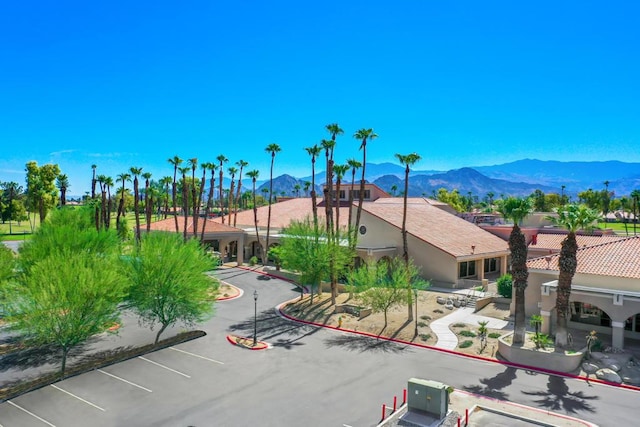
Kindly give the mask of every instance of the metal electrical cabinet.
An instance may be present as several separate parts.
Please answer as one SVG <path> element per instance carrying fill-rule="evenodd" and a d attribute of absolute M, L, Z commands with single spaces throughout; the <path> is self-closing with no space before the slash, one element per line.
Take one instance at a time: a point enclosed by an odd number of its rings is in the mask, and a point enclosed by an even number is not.
<path fill-rule="evenodd" d="M 408 382 L 408 395 L 407 404 L 409 410 L 414 409 L 428 412 L 442 418 L 446 416 L 448 412 L 448 386 L 440 382 L 415 378 L 411 378 Z"/>

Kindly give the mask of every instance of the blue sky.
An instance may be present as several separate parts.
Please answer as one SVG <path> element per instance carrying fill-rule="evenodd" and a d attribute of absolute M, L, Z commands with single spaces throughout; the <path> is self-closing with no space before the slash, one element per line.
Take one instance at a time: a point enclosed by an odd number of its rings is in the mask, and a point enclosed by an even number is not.
<path fill-rule="evenodd" d="M 362 157 L 352 135 L 358 128 L 373 128 L 380 137 L 368 145 L 369 162 L 395 161 L 394 153 L 419 153 L 423 159 L 415 169 L 441 170 L 502 163 L 530 157 L 546 160 L 617 160 L 640 162 L 640 26 L 636 25 L 640 7 L 636 2 L 595 2 L 359 1 L 134 1 L 24 1 L 4 3 L 0 17 L 0 180 L 24 182 L 24 164 L 30 160 L 58 163 L 71 180 L 70 194 L 81 194 L 90 187 L 91 164 L 98 164 L 98 172 L 114 177 L 134 165 L 153 173 L 155 179 L 173 172 L 166 159 L 175 155 L 209 161 L 224 153 L 232 163 L 242 158 L 268 178 L 269 157 L 263 150 L 272 141 L 281 145 L 273 173 L 310 176 L 310 159 L 303 149 L 327 137 L 323 126 L 336 121 L 346 130 L 336 146 L 336 161 Z"/>

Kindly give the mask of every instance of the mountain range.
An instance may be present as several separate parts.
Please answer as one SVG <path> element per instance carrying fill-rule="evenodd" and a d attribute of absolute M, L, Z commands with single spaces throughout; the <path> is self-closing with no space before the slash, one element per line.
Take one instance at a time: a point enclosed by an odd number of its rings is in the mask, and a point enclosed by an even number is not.
<path fill-rule="evenodd" d="M 513 162 L 489 166 L 468 167 L 447 171 L 423 170 L 411 170 L 408 195 L 413 197 L 430 196 L 440 188 L 444 188 L 450 191 L 456 189 L 463 195 L 470 193 L 481 198 L 491 191 L 497 198 L 501 195 L 526 196 L 538 189 L 546 193 L 562 193 L 574 196 L 579 192 L 589 189 L 596 191 L 604 189 L 606 181 L 609 190 L 617 196 L 628 195 L 632 190 L 640 188 L 640 163 L 629 163 L 618 161 L 575 162 L 545 161 L 531 159 L 524 159 Z M 392 163 L 367 163 L 366 180 L 375 184 L 389 193 L 393 193 L 393 185 L 397 194 L 404 189 L 404 166 Z M 311 176 L 296 178 L 285 174 L 274 178 L 273 185 L 274 195 L 294 196 L 294 185 L 299 184 L 303 189 L 305 180 L 311 182 Z M 317 191 L 320 192 L 325 176 L 324 171 L 316 174 Z M 351 172 L 345 175 L 343 185 L 351 185 Z M 259 184 L 258 192 L 263 188 L 268 188 L 269 184 L 267 179 Z M 243 180 L 243 188 L 250 189 L 252 184 Z M 360 170 L 356 174 L 356 183 L 360 179 Z M 304 195 L 304 191 L 300 189 L 300 195 Z"/>

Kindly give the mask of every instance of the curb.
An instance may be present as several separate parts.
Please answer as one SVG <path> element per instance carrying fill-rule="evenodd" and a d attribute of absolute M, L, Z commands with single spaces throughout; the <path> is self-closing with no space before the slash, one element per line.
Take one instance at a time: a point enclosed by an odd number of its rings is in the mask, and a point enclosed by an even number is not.
<path fill-rule="evenodd" d="M 238 336 L 232 335 L 227 335 L 226 338 L 232 345 L 253 351 L 262 350 L 269 348 L 269 345 L 266 343 L 261 341 L 257 341 L 257 346 L 255 347 L 251 347 L 240 344 L 237 341 L 238 338 L 250 340 L 249 338 L 245 337 Z"/>

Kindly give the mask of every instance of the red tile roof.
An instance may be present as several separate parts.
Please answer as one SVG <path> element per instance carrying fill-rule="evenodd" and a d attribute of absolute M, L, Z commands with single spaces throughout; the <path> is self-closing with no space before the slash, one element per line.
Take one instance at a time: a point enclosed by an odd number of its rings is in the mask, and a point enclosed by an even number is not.
<path fill-rule="evenodd" d="M 292 220 L 302 221 L 307 217 L 313 217 L 312 198 L 293 198 L 271 204 L 271 229 L 281 229 L 289 225 Z M 254 227 L 254 214 L 252 209 L 238 212 L 237 217 L 236 226 L 245 228 Z M 266 228 L 268 217 L 268 206 L 262 206 L 257 209 L 258 225 L 259 228 Z M 348 221 L 349 211 L 349 207 L 340 207 L 340 224 L 346 225 Z M 325 217 L 325 207 L 318 207 L 318 218 L 324 221 Z M 222 221 L 220 217 L 211 220 L 219 223 Z M 228 214 L 225 218 L 225 223 L 228 223 L 230 217 Z M 233 223 L 233 214 L 231 217 L 231 223 Z M 322 200 L 318 198 L 318 203 Z M 334 213 L 336 208 L 334 207 Z"/>
<path fill-rule="evenodd" d="M 537 240 L 536 244 L 530 244 L 530 248 L 543 249 L 550 249 L 556 251 L 560 251 L 562 242 L 565 238 L 567 233 L 559 234 L 538 233 L 537 236 Z M 624 239 L 624 236 L 604 235 L 576 235 L 578 247 L 592 246 L 613 241 Z"/>
<path fill-rule="evenodd" d="M 618 239 L 597 245 L 579 248 L 577 254 L 577 273 L 628 278 L 640 279 L 640 236 Z M 528 269 L 537 269 L 559 271 L 558 262 L 560 254 L 558 253 L 551 255 L 532 259 L 527 262 Z"/>
<path fill-rule="evenodd" d="M 421 199 L 409 199 L 407 207 L 407 229 L 408 233 L 454 256 L 467 256 L 472 254 L 491 253 L 504 253 L 508 251 L 508 246 L 507 242 L 475 225 L 428 203 Z M 401 229 L 403 212 L 402 206 L 395 203 L 381 203 L 377 201 L 363 204 L 363 210 Z"/>
<path fill-rule="evenodd" d="M 225 224 L 221 224 L 212 220 L 206 220 L 205 230 L 205 233 L 223 233 L 242 232 L 242 229 L 231 227 Z M 175 221 L 173 217 L 168 217 L 170 218 L 151 223 L 150 229 L 156 231 L 170 231 L 175 232 Z M 187 222 L 187 233 L 193 234 L 193 217 L 188 217 Z M 184 226 L 184 217 L 179 215 L 178 220 L 179 232 L 183 232 Z M 202 221 L 205 221 L 204 217 L 198 220 L 197 230 L 198 236 L 201 232 L 202 228 Z"/>

